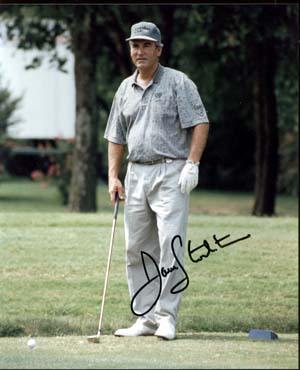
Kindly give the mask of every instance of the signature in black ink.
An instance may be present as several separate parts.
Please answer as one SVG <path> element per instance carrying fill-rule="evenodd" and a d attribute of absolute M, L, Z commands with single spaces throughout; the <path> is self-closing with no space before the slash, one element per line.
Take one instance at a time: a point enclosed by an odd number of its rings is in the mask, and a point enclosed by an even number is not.
<path fill-rule="evenodd" d="M 172 239 L 171 246 L 172 252 L 175 259 L 179 266 L 173 266 L 169 268 L 162 267 L 160 272 L 156 262 L 152 256 L 146 252 L 141 251 L 141 257 L 144 270 L 147 280 L 145 284 L 136 292 L 132 298 L 131 303 L 131 311 L 137 316 L 142 316 L 149 312 L 156 304 L 160 296 L 162 288 L 162 276 L 165 277 L 170 273 L 176 270 L 180 269 L 184 274 L 184 278 L 178 282 L 172 287 L 171 291 L 172 295 L 178 293 L 186 289 L 189 283 L 189 279 L 187 274 L 179 260 L 174 250 L 175 241 L 178 237 L 180 243 L 180 247 L 183 247 L 181 238 L 178 234 Z M 145 289 L 150 287 L 151 284 L 157 284 L 157 278 L 158 280 L 158 293 L 150 307 L 145 311 L 141 313 L 135 312 L 134 307 L 134 302 Z M 149 272 L 145 263 L 145 257 L 149 258 L 154 266 L 157 273 L 151 277 L 149 276 Z M 182 283 L 186 284 L 181 288 L 177 289 Z M 151 266 L 150 264 L 149 269 L 150 271 Z"/>
<path fill-rule="evenodd" d="M 167 268 L 167 271 L 163 266 L 161 269 L 161 274 L 164 278 L 165 277 L 170 273 L 175 270 L 179 268 L 175 266 L 175 265 L 169 268 Z"/>
<path fill-rule="evenodd" d="M 135 316 L 142 316 L 148 313 L 156 304 L 160 297 L 162 289 L 162 278 L 164 278 L 168 275 L 176 270 L 180 270 L 183 274 L 185 276 L 170 289 L 170 294 L 176 294 L 185 290 L 189 284 L 189 277 L 183 266 L 180 262 L 175 252 L 175 243 L 177 239 L 181 248 L 183 247 L 180 235 L 173 236 L 171 243 L 171 247 L 172 253 L 178 265 L 178 267 L 174 265 L 170 267 L 161 267 L 160 271 L 156 262 L 152 256 L 146 252 L 141 251 L 141 258 L 145 274 L 147 279 L 146 283 L 139 288 L 132 298 L 131 303 L 131 310 Z M 153 302 L 146 311 L 139 313 L 135 312 L 134 307 L 135 300 L 138 299 L 141 294 L 153 284 L 158 287 L 158 292 Z M 208 257 L 212 253 L 219 250 L 215 248 L 211 248 L 207 240 L 204 240 L 202 244 L 194 248 L 191 247 L 191 239 L 188 242 L 188 254 L 192 262 L 197 263 Z M 215 234 L 213 237 L 215 244 L 222 248 L 224 248 L 230 245 L 250 237 L 250 234 L 225 244 L 220 243 L 231 235 L 229 234 L 218 239 Z M 198 251 L 203 252 L 203 248 L 206 253 L 202 254 L 197 258 L 193 257 L 193 254 Z M 155 272 L 154 276 L 149 276 L 151 268 L 152 271 L 154 266 Z M 145 258 L 149 258 L 148 265 L 149 269 L 146 267 Z"/>
<path fill-rule="evenodd" d="M 141 287 L 134 295 L 132 298 L 131 303 L 131 311 L 137 316 L 142 316 L 149 312 L 154 307 L 158 300 L 160 296 L 162 288 L 162 280 L 160 272 L 156 262 L 151 255 L 146 252 L 142 251 L 141 252 L 141 257 L 144 270 L 145 273 L 147 278 L 147 282 L 143 285 Z M 133 307 L 135 301 L 138 297 L 147 287 L 155 282 L 156 279 L 160 280 L 159 281 L 159 290 L 157 296 L 154 300 L 153 304 L 145 311 L 140 314 L 140 313 L 135 312 L 134 308 Z M 152 261 L 154 266 L 157 271 L 157 274 L 150 278 L 148 272 L 147 267 L 145 263 L 145 258 L 146 256 Z"/>
<path fill-rule="evenodd" d="M 196 263 L 202 261 L 203 258 L 207 258 L 210 254 L 211 252 L 215 252 L 219 249 L 212 249 L 206 239 L 205 241 L 204 239 L 203 244 L 197 247 L 192 249 L 191 246 L 191 240 L 189 240 L 188 243 L 188 253 L 190 258 L 192 262 Z M 229 237 L 230 237 L 230 234 L 229 234 L 225 236 L 218 239 L 217 239 L 216 235 L 212 235 L 215 242 L 220 248 L 224 248 L 230 245 L 238 242 L 248 238 L 252 235 L 248 234 L 245 236 L 230 242 L 226 244 L 221 245 L 220 242 Z M 200 255 L 196 260 L 193 256 L 193 253 L 201 249 L 201 248 L 205 248 L 207 252 L 206 254 Z"/>

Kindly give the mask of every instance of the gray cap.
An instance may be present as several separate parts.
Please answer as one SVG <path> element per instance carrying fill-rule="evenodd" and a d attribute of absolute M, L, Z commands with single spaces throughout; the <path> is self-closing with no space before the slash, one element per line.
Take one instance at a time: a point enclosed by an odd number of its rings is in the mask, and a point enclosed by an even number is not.
<path fill-rule="evenodd" d="M 153 41 L 160 45 L 158 46 L 164 46 L 161 42 L 161 34 L 159 29 L 154 23 L 142 21 L 131 26 L 131 33 L 130 37 L 125 40 L 127 41 L 132 40 L 143 39 Z"/>

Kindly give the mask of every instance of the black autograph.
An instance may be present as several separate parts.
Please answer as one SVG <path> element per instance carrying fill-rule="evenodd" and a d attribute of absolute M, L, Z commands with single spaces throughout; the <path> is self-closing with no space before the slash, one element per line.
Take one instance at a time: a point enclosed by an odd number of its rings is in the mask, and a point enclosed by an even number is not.
<path fill-rule="evenodd" d="M 160 270 L 154 258 L 148 252 L 141 251 L 141 258 L 145 274 L 147 279 L 146 283 L 139 288 L 132 298 L 130 307 L 133 314 L 137 316 L 142 316 L 148 313 L 156 304 L 161 294 L 162 288 L 162 279 L 176 270 L 179 270 L 183 273 L 184 277 L 173 286 L 170 291 L 171 294 L 176 294 L 185 290 L 189 284 L 189 278 L 187 273 L 183 266 L 180 262 L 175 252 L 175 243 L 177 239 L 181 248 L 183 247 L 180 235 L 173 236 L 171 243 L 171 247 L 172 253 L 179 267 L 175 266 L 176 265 L 166 268 L 162 266 Z M 134 312 L 134 302 L 145 289 L 150 287 L 151 284 L 158 285 L 158 291 L 157 295 L 147 310 L 141 313 Z M 208 257 L 212 253 L 219 250 L 215 248 L 211 248 L 207 240 L 203 240 L 203 243 L 199 246 L 192 248 L 191 243 L 191 239 L 188 242 L 188 255 L 192 262 L 197 263 Z M 215 234 L 213 237 L 215 244 L 221 248 L 224 248 L 228 246 L 250 237 L 250 234 L 225 244 L 221 244 L 222 241 L 231 236 L 228 234 L 218 239 Z M 145 262 L 145 258 L 149 258 L 153 264 L 151 266 L 155 268 L 155 272 L 154 276 L 150 276 Z M 205 253 L 199 255 L 196 259 L 193 255 L 198 251 L 204 251 Z"/>

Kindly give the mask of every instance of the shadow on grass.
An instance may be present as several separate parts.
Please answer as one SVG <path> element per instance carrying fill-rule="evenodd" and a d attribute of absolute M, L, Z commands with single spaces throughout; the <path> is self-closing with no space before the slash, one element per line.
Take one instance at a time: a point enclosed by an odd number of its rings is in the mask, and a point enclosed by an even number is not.
<path fill-rule="evenodd" d="M 33 336 L 43 336 L 48 337 L 54 336 L 77 335 L 83 335 L 83 332 L 79 324 L 78 325 L 74 324 L 67 319 L 57 320 L 46 319 L 40 320 L 29 319 L 24 322 L 0 322 L 0 337 L 16 337 L 32 335 Z"/>
<path fill-rule="evenodd" d="M 188 334 L 180 333 L 178 334 L 177 335 L 177 339 L 197 340 L 201 340 L 224 341 L 256 341 L 271 342 L 269 341 L 275 342 L 298 343 L 298 339 L 296 338 L 282 338 L 278 334 L 279 339 L 277 340 L 255 340 L 251 339 L 248 337 L 248 333 L 233 335 L 227 334 L 229 335 L 213 334 L 190 333 Z"/>
<path fill-rule="evenodd" d="M 14 337 L 23 336 L 26 334 L 24 326 L 21 325 L 17 323 L 13 323 L 7 322 L 5 323 L 1 323 L 0 326 L 0 337 Z"/>
<path fill-rule="evenodd" d="M 65 335 L 85 336 L 89 333 L 93 333 L 96 329 L 91 326 L 83 328 L 78 323 L 77 325 L 68 319 L 54 320 L 49 319 L 37 320 L 30 319 L 25 322 L 10 322 L 8 321 L 0 323 L 0 337 L 19 337 L 28 335 L 49 337 L 56 336 L 67 336 Z M 209 341 L 221 341 L 219 342 L 230 341 L 237 342 L 262 341 L 262 340 L 254 340 L 249 338 L 247 333 L 230 333 L 226 334 L 222 333 L 193 333 L 189 332 L 187 333 L 182 332 L 177 333 L 176 340 L 189 340 L 196 341 L 194 340 Z M 263 340 L 265 342 L 275 342 L 297 344 L 298 342 L 298 338 L 286 338 L 282 337 L 278 334 L 279 340 Z M 104 335 L 113 335 L 114 330 L 109 330 L 109 333 Z"/>
<path fill-rule="evenodd" d="M 0 196 L 0 202 L 7 203 L 16 203 L 14 202 L 23 203 L 29 203 L 38 201 L 36 196 L 28 196 L 20 194 L 21 195 L 7 196 Z M 53 204 L 53 200 L 51 199 L 50 199 L 39 197 L 38 200 L 39 203 L 46 203 Z"/>

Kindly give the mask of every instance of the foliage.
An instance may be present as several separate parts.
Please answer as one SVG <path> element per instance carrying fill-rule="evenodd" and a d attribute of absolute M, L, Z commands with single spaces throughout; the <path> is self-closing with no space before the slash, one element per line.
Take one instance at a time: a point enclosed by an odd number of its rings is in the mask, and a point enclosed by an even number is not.
<path fill-rule="evenodd" d="M 6 131 L 8 127 L 19 122 L 19 120 L 16 116 L 15 113 L 18 108 L 22 98 L 20 97 L 14 98 L 8 88 L 3 86 L 1 82 L 1 77 L 0 76 L 0 146 L 2 145 L 5 137 Z"/>
<path fill-rule="evenodd" d="M 3 86 L 1 82 L 1 75 L 0 77 L 0 176 L 4 171 L 4 162 L 8 155 L 9 149 L 3 146 L 5 142 L 7 134 L 6 136 L 8 127 L 13 125 L 19 122 L 19 120 L 16 116 L 16 112 L 18 108 L 22 98 L 20 97 L 14 98 L 8 88 Z"/>
<path fill-rule="evenodd" d="M 280 156 L 281 160 L 279 173 L 278 190 L 284 193 L 295 195 L 299 194 L 299 176 L 298 172 L 299 164 L 298 156 L 299 152 L 298 140 L 299 138 L 299 105 L 296 103 L 299 102 L 299 88 L 298 84 L 299 78 L 299 72 L 298 65 L 289 61 L 293 60 L 297 60 L 297 51 L 295 47 L 295 50 L 289 52 L 289 54 L 282 57 L 276 83 L 276 96 L 278 104 L 278 117 L 280 137 Z"/>
<path fill-rule="evenodd" d="M 189 75 L 197 85 L 211 122 L 211 130 L 207 147 L 204 153 L 199 187 L 252 190 L 254 183 L 254 170 L 255 132 L 253 110 L 253 92 L 252 79 L 254 61 L 248 46 L 254 40 L 258 41 L 275 36 L 279 63 L 278 80 L 283 70 L 289 71 L 290 69 L 282 66 L 284 59 L 296 70 L 297 60 L 295 53 L 291 53 L 295 45 L 295 20 L 297 16 L 297 9 L 294 5 L 277 7 L 259 6 L 246 7 L 238 5 L 224 6 L 196 5 L 175 6 L 172 45 L 168 66 L 180 69 Z M 99 62 L 99 75 L 101 82 L 101 96 L 104 103 L 100 109 L 100 148 L 106 148 L 103 133 L 113 95 L 123 75 L 115 69 L 115 64 L 106 63 L 112 58 L 109 47 L 106 54 L 102 53 Z M 289 100 L 291 109 L 285 109 L 285 115 L 296 117 L 298 111 L 296 101 L 297 93 L 278 85 L 281 96 Z M 163 29 L 163 16 L 168 9 L 157 8 L 151 17 Z M 281 151 L 282 178 L 289 178 L 284 164 L 287 160 L 285 151 Z M 286 73 L 285 78 L 287 82 L 295 85 L 297 78 Z M 282 129 L 285 133 L 289 126 L 280 119 Z M 278 99 L 278 111 L 282 111 L 283 100 Z M 290 192 L 290 188 L 279 186 L 279 191 Z M 107 154 L 104 150 L 104 166 L 107 165 Z M 123 21 L 127 20 L 127 16 L 122 13 Z M 163 33 L 163 40 L 169 34 Z M 293 176 L 297 169 L 293 166 Z M 119 7 L 115 6 L 115 13 Z M 161 17 L 156 17 L 157 12 Z M 109 79 L 111 83 L 105 83 Z M 283 140 L 281 135 L 281 145 Z M 262 21 L 267 16 L 266 20 Z"/>
<path fill-rule="evenodd" d="M 60 195 L 61 201 L 64 206 L 68 204 L 70 181 L 71 181 L 72 159 L 72 154 L 73 150 L 74 142 L 73 140 L 57 140 L 58 148 L 57 147 L 58 152 L 55 156 L 51 155 L 49 159 L 50 163 L 45 174 L 40 170 L 36 170 L 31 173 L 31 177 L 33 181 L 40 181 L 43 186 L 47 186 L 53 182 L 57 187 Z"/>
<path fill-rule="evenodd" d="M 146 5 L 140 6 L 124 4 L 102 5 L 85 5 L 60 5 L 2 6 L 2 15 L 6 14 L 9 25 L 8 30 L 10 37 L 19 37 L 20 47 L 51 50 L 53 59 L 61 69 L 63 64 L 55 54 L 54 39 L 62 34 L 69 40 L 69 47 L 73 48 L 70 33 L 82 20 L 85 13 L 93 14 L 94 32 L 95 63 L 97 71 L 94 86 L 97 104 L 95 116 L 99 126 L 99 142 L 103 168 L 102 173 L 106 173 L 107 165 L 107 145 L 103 137 L 106 122 L 114 94 L 122 79 L 128 76 L 133 70 L 128 53 L 128 49 L 125 39 L 129 32 L 131 24 L 142 19 L 155 22 L 161 28 L 164 45 L 162 64 L 182 70 L 194 80 L 198 88 L 212 124 L 207 148 L 204 155 L 199 187 L 252 190 L 254 182 L 254 164 L 255 136 L 253 112 L 253 67 L 257 59 L 251 55 L 251 44 L 266 39 L 274 40 L 276 46 L 278 67 L 276 90 L 280 136 L 280 151 L 281 169 L 278 190 L 294 194 L 297 185 L 296 174 L 297 135 L 295 130 L 298 124 L 297 89 L 298 74 L 296 49 L 297 45 L 297 25 L 298 7 L 294 5 L 210 5 L 196 4 L 176 5 Z M 293 135 L 292 146 L 290 139 L 285 138 Z"/>
<path fill-rule="evenodd" d="M 297 54 L 297 23 L 298 7 L 293 5 L 287 6 L 244 6 L 240 5 L 212 6 L 193 5 L 176 14 L 176 25 L 182 31 L 180 38 L 174 40 L 174 56 L 172 60 L 176 67 L 188 72 L 198 85 L 212 124 L 208 145 L 204 155 L 200 185 L 227 188 L 252 190 L 254 182 L 254 167 L 255 133 L 253 110 L 253 70 L 257 56 L 251 55 L 251 45 L 256 42 L 260 43 L 268 39 L 272 40 L 276 46 L 278 70 L 277 75 L 277 106 L 279 118 L 279 126 L 281 130 L 280 141 L 281 148 L 280 153 L 281 169 L 278 190 L 292 194 L 296 194 L 298 165 L 296 159 L 297 145 L 297 135 L 293 134 L 293 146 L 290 139 L 287 150 L 285 135 L 291 136 L 290 127 L 298 127 L 297 83 L 298 79 Z"/>
<path fill-rule="evenodd" d="M 56 41 L 58 36 L 63 36 L 69 39 L 69 34 L 67 26 L 61 14 L 59 6 L 54 6 L 32 5 L 28 6 L 18 5 L 1 5 L 0 12 L 0 16 L 5 26 L 6 37 L 10 40 L 14 40 L 20 49 L 27 50 L 33 49 L 48 52 L 50 56 L 48 59 L 49 64 L 55 66 L 60 70 L 65 71 L 63 69 L 66 59 L 60 56 L 56 47 Z M 40 66 L 44 58 L 41 52 L 32 61 L 32 63 L 24 67 L 27 69 L 36 68 Z"/>

